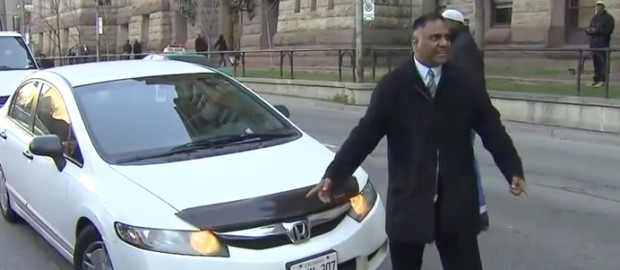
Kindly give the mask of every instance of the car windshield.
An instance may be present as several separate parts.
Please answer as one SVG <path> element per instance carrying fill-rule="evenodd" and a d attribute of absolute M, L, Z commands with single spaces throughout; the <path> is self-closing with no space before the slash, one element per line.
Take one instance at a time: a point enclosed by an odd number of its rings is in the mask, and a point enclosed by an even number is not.
<path fill-rule="evenodd" d="M 217 146 L 221 152 L 222 145 L 239 145 L 239 142 L 250 139 L 254 142 L 275 141 L 280 138 L 295 138 L 301 134 L 281 116 L 254 95 L 235 82 L 217 73 L 171 75 L 114 81 L 75 87 L 74 94 L 88 132 L 99 155 L 108 163 L 117 164 L 163 157 L 170 153 L 187 150 L 202 150 Z"/>
<path fill-rule="evenodd" d="M 29 50 L 22 38 L 16 37 L 0 37 L 0 71 L 13 70 L 18 70 L 35 69 L 37 68 L 31 54 L 30 55 Z"/>

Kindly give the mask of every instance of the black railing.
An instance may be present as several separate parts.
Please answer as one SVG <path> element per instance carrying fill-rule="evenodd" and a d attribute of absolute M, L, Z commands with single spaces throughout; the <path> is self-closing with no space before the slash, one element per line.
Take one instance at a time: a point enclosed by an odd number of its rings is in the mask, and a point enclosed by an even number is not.
<path fill-rule="evenodd" d="M 362 82 L 367 81 L 364 77 L 357 78 L 355 62 L 355 49 L 343 48 L 333 49 L 296 49 L 262 50 L 225 51 L 195 52 L 190 52 L 186 54 L 198 54 L 206 56 L 208 65 L 217 66 L 221 63 L 221 59 L 231 64 L 233 76 L 247 77 L 248 58 L 257 59 L 262 55 L 269 55 L 271 60 L 279 55 L 277 63 L 265 64 L 258 64 L 261 68 L 279 66 L 279 78 L 286 78 L 285 73 L 289 73 L 289 79 L 295 79 L 296 69 L 312 69 L 324 72 L 328 68 L 337 68 L 338 72 L 337 81 L 344 81 L 344 76 L 349 68 L 352 80 Z M 584 64 L 588 59 L 592 59 L 592 51 L 604 51 L 607 58 L 605 70 L 607 81 L 603 92 L 606 98 L 610 98 L 611 66 L 611 53 L 620 51 L 620 49 L 608 48 L 595 49 L 585 48 L 488 48 L 483 50 L 487 60 L 491 54 L 509 54 L 513 53 L 538 55 L 539 59 L 550 58 L 548 54 L 573 54 L 568 56 L 564 55 L 564 59 L 576 60 L 574 66 L 567 68 L 568 73 L 576 80 L 576 95 L 582 95 L 582 77 L 584 73 Z M 386 68 L 388 72 L 411 56 L 411 48 L 367 48 L 365 52 L 364 66 L 371 69 L 372 82 L 377 80 L 377 70 Z M 53 66 L 90 62 L 96 61 L 96 57 L 92 55 L 85 56 L 36 58 L 41 63 L 47 59 L 48 65 L 42 65 L 43 67 L 50 66 L 49 60 L 53 61 Z M 123 54 L 115 54 L 101 55 L 100 61 L 108 61 L 130 59 L 138 59 L 152 53 L 144 53 L 138 56 Z M 337 62 L 317 67 L 315 63 L 307 64 L 321 57 L 326 60 L 336 58 Z M 293 61 L 298 57 L 300 61 Z M 346 63 L 347 57 L 350 62 Z"/>

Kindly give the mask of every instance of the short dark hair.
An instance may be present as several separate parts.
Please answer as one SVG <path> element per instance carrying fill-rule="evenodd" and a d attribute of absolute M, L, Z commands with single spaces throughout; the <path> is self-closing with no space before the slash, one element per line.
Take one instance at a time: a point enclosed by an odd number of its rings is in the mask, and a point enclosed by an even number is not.
<path fill-rule="evenodd" d="M 444 21 L 444 18 L 439 14 L 434 12 L 432 13 L 427 13 L 420 16 L 414 20 L 412 27 L 412 31 L 415 31 L 423 27 L 429 22 L 435 21 L 439 20 Z"/>

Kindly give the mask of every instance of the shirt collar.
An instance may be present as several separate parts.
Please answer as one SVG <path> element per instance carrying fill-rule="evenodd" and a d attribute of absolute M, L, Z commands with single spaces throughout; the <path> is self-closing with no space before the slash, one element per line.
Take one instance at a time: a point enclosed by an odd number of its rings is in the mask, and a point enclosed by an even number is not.
<path fill-rule="evenodd" d="M 421 78 L 426 81 L 426 76 L 428 72 L 429 69 L 430 68 L 420 62 L 414 55 L 414 61 L 417 69 L 420 74 Z M 441 76 L 442 66 L 440 65 L 435 67 L 431 68 L 435 76 L 435 79 L 438 80 Z"/>

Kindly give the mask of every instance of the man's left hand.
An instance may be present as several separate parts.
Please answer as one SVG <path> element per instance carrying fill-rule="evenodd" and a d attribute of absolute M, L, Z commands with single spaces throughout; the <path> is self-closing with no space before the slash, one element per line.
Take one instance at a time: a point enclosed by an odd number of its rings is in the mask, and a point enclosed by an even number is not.
<path fill-rule="evenodd" d="M 510 192 L 514 195 L 516 196 L 520 196 L 521 194 L 525 194 L 527 197 L 527 192 L 525 180 L 522 178 L 518 176 L 513 176 L 510 188 Z"/>

